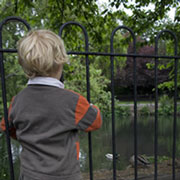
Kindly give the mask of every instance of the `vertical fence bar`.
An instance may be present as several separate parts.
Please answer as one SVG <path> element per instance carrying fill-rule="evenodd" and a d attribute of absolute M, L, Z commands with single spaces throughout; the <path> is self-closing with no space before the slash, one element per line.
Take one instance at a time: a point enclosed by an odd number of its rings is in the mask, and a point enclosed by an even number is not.
<path fill-rule="evenodd" d="M 110 68 L 111 66 L 111 104 L 112 120 L 112 144 L 113 160 L 113 180 L 116 180 L 116 157 L 115 159 L 116 155 L 116 145 L 115 128 L 115 112 L 114 95 L 114 56 L 111 55 L 110 58 L 111 64 Z M 112 33 L 110 41 L 111 41 L 110 44 L 110 52 L 113 53 L 114 53 L 113 44 L 113 38 L 116 31 L 115 32 L 116 28 Z"/>
<path fill-rule="evenodd" d="M 89 152 L 89 160 L 90 176 L 90 180 L 93 180 L 93 168 L 92 153 L 92 139 L 91 132 L 89 132 L 88 135 Z M 86 83 L 87 87 L 87 99 L 90 103 L 90 81 L 89 66 L 89 61 L 88 54 L 86 54 L 86 79 L 87 85 Z M 85 52 L 88 52 L 88 36 L 86 31 L 85 30 L 84 28 L 84 32 L 86 32 L 85 37 Z"/>
<path fill-rule="evenodd" d="M 175 57 L 174 66 L 174 113 L 173 130 L 173 143 L 172 160 L 172 179 L 175 180 L 175 165 L 176 147 L 176 133 L 177 115 L 177 67 L 178 63 L 176 58 Z M 155 104 L 155 135 L 154 133 L 155 139 L 154 149 L 155 155 L 155 168 L 154 179 L 157 180 L 158 173 L 157 172 L 158 166 L 157 168 L 157 164 L 158 142 L 158 85 L 157 87 L 158 79 L 158 58 L 155 58 L 155 91 L 156 95 Z M 177 53 L 177 38 L 175 34 L 172 31 L 168 30 L 163 30 L 159 32 L 155 40 L 155 55 L 159 54 L 158 53 L 158 41 L 162 33 L 167 33 L 171 34 L 172 37 L 173 35 L 174 43 L 174 54 L 176 57 Z"/>
<path fill-rule="evenodd" d="M 137 83 L 136 68 L 137 68 L 136 63 L 136 57 L 133 57 L 133 71 L 134 87 L 134 155 L 135 159 L 134 166 L 135 167 L 134 170 L 134 174 L 135 180 L 137 180 L 138 176 L 137 169 L 137 153 L 138 155 L 137 148 L 137 142 L 138 144 L 137 135 Z M 133 35 L 133 53 L 136 54 L 136 40 L 134 34 Z"/>
<path fill-rule="evenodd" d="M 175 165 L 176 149 L 176 134 L 177 118 L 177 77 L 178 65 L 178 61 L 175 57 L 174 62 L 174 114 L 173 129 L 173 153 L 172 157 L 173 155 L 172 162 L 172 170 L 173 174 L 172 175 L 172 179 L 175 180 L 176 178 Z M 177 46 L 178 44 L 176 35 L 171 31 L 170 32 L 171 34 L 174 38 L 174 54 L 176 57 L 177 53 Z"/>
<path fill-rule="evenodd" d="M 158 80 L 158 58 L 155 58 L 155 67 L 154 72 L 155 70 L 154 74 L 155 72 L 155 122 L 154 137 L 154 180 L 157 180 L 157 160 L 158 144 L 158 86 L 157 88 Z M 158 53 L 158 41 L 159 37 L 158 35 L 155 41 L 155 55 L 159 54 Z"/>
<path fill-rule="evenodd" d="M 175 61 L 175 68 L 174 66 L 175 70 L 175 77 L 174 82 L 175 86 L 174 89 L 175 87 L 174 98 L 174 114 L 173 129 L 173 151 L 172 166 L 172 173 L 173 171 L 172 179 L 174 180 L 176 179 L 175 174 L 175 165 L 176 149 L 176 133 L 177 117 L 177 70 L 178 62 L 176 58 Z"/>
<path fill-rule="evenodd" d="M 2 93 L 3 105 L 4 113 L 4 117 L 6 129 L 6 138 L 8 154 L 9 163 L 10 171 L 10 179 L 13 180 L 15 179 L 14 174 L 13 160 L 12 157 L 11 144 L 9 128 L 8 117 L 8 111 L 7 104 L 6 89 L 5 74 L 4 67 L 3 56 L 3 52 L 4 51 L 0 52 L 0 67 L 1 79 Z M 24 20 L 18 17 L 12 16 L 10 17 L 8 17 L 1 22 L 0 25 L 0 49 L 3 49 L 2 44 L 2 33 L 3 25 L 7 23 L 7 22 L 14 21 L 22 22 L 26 27 L 29 31 L 31 29 L 28 23 Z"/>
<path fill-rule="evenodd" d="M 112 55 L 110 56 L 111 66 L 111 99 L 112 105 L 111 103 L 112 119 L 112 142 L 113 160 L 113 180 L 116 180 L 116 144 L 115 127 L 115 110 L 114 93 L 114 56 Z M 135 161 L 135 175 L 136 179 L 135 180 L 137 179 L 137 115 L 137 101 L 136 80 L 136 57 L 133 58 L 134 66 L 133 72 L 134 80 L 134 99 L 134 111 L 135 115 L 134 128 L 135 136 L 134 143 Z M 129 28 L 125 26 L 119 26 L 113 30 L 111 35 L 110 42 L 110 53 L 112 54 L 114 53 L 113 42 L 114 36 L 117 30 L 121 29 L 125 29 L 130 32 L 130 33 L 133 38 L 133 52 L 135 55 L 136 51 L 136 39 L 133 31 Z"/>
<path fill-rule="evenodd" d="M 1 79 L 2 93 L 3 103 L 4 113 L 4 117 L 6 129 L 5 134 L 6 132 L 6 138 L 8 154 L 9 162 L 10 172 L 10 176 L 11 180 L 12 180 L 16 179 L 14 177 L 14 172 L 12 156 L 11 145 L 10 135 L 9 131 L 8 116 L 7 99 L 6 95 L 6 91 L 5 76 L 4 68 L 3 57 L 3 52 L 0 52 L 0 63 Z M 0 48 L 2 48 L 2 29 L 1 27 L 0 34 Z"/>
<path fill-rule="evenodd" d="M 88 35 L 86 29 L 80 24 L 76 22 L 70 21 L 66 23 L 61 26 L 59 32 L 60 37 L 61 37 L 63 29 L 68 25 L 76 25 L 80 27 L 83 31 L 85 39 L 85 52 L 88 52 L 88 46 L 89 48 L 88 39 Z M 93 180 L 93 169 L 92 152 L 92 141 L 91 132 L 88 133 L 88 137 L 89 153 L 89 164 L 90 176 L 90 180 Z M 85 58 L 86 62 L 86 82 L 87 84 L 86 83 L 87 91 L 87 99 L 90 103 L 90 82 L 89 65 L 89 61 L 88 54 L 85 55 L 86 59 Z"/>

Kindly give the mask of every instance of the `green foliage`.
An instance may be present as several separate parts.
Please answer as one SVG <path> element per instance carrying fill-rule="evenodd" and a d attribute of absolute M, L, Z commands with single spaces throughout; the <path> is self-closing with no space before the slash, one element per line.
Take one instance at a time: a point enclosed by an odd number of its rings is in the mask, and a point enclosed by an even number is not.
<path fill-rule="evenodd" d="M 17 56 L 15 55 L 9 55 L 5 54 L 4 57 L 5 76 L 6 86 L 6 95 L 8 103 L 8 108 L 9 106 L 9 104 L 13 96 L 15 96 L 18 92 L 24 88 L 27 82 L 27 78 L 26 78 L 22 69 L 18 63 L 17 60 Z M 3 113 L 3 107 L 2 98 L 0 98 L 0 113 L 1 117 Z M 1 84 L 0 86 L 0 93 L 2 93 Z"/>
<path fill-rule="evenodd" d="M 115 100 L 115 104 L 116 104 L 115 108 L 115 112 L 117 116 L 121 116 L 126 117 L 130 115 L 130 107 L 128 106 L 122 106 L 120 105 L 118 100 Z"/>
<path fill-rule="evenodd" d="M 148 106 L 143 106 L 143 107 L 139 109 L 138 114 L 141 116 L 149 116 L 150 114 L 150 110 Z"/>
<path fill-rule="evenodd" d="M 158 85 L 158 87 L 161 91 L 166 92 L 168 89 L 168 92 L 173 92 L 174 90 L 174 81 L 167 81 L 169 82 L 165 82 Z M 178 81 L 177 86 L 180 87 L 180 82 L 179 83 Z"/>
<path fill-rule="evenodd" d="M 32 28 L 45 28 L 50 29 L 57 33 L 58 33 L 60 25 L 68 21 L 76 21 L 82 24 L 87 30 L 89 38 L 89 51 L 97 51 L 108 52 L 110 48 L 110 35 L 113 29 L 120 24 L 123 24 L 133 29 L 134 32 L 146 39 L 154 39 L 154 35 L 161 29 L 168 27 L 174 31 L 179 33 L 178 22 L 178 14 L 180 9 L 177 8 L 176 15 L 176 22 L 167 21 L 166 13 L 170 10 L 171 7 L 178 7 L 178 1 L 179 0 L 165 2 L 152 0 L 144 1 L 137 1 L 133 4 L 128 1 L 110 0 L 106 5 L 105 2 L 101 8 L 99 9 L 97 0 L 89 1 L 84 0 L 80 2 L 76 0 L 58 1 L 48 0 L 36 1 L 25 0 L 27 1 L 16 1 L 2 0 L 0 3 L 0 20 L 3 20 L 5 17 L 14 15 L 19 16 L 24 19 L 30 24 Z M 62 36 L 65 42 L 67 50 L 73 50 L 84 51 L 84 36 L 79 27 L 69 26 L 63 32 Z M 11 27 L 16 27 L 19 34 L 23 35 L 25 31 L 23 27 L 22 23 L 16 23 L 12 25 L 14 23 L 7 23 L 3 29 L 5 30 L 3 37 L 5 38 L 4 42 L 4 46 L 8 45 L 8 47 L 16 47 L 14 45 L 19 37 L 14 35 L 17 33 L 11 34 L 12 30 Z M 128 31 L 119 31 L 115 34 L 114 45 L 115 52 L 119 52 L 126 53 L 130 38 Z M 96 67 L 102 70 L 102 73 L 108 78 L 110 77 L 109 68 L 110 63 L 109 58 L 103 57 L 97 57 L 98 61 Z M 126 58 L 120 57 L 122 58 L 115 58 L 115 74 L 118 74 L 119 70 L 123 68 L 126 64 Z M 124 9 L 118 10 L 122 4 L 125 9 L 131 10 L 133 15 L 131 16 L 126 13 Z M 144 7 L 153 4 L 155 5 L 154 9 L 145 9 Z M 167 84 L 163 84 L 160 88 L 166 87 L 171 88 L 172 83 Z M 172 52 L 172 43 L 170 43 L 169 48 Z M 8 68 L 7 72 L 9 72 Z"/>
<path fill-rule="evenodd" d="M 159 113 L 161 115 L 171 115 L 173 112 L 173 99 L 171 98 L 167 95 L 164 95 L 160 97 L 159 104 L 160 102 Z"/>
<path fill-rule="evenodd" d="M 174 87 L 175 69 L 175 63 L 174 59 L 170 60 L 166 59 L 163 59 L 159 58 L 158 61 L 158 72 L 160 72 L 162 70 L 168 70 L 169 72 L 169 76 L 167 80 L 166 81 L 159 84 L 158 87 L 159 90 L 164 93 L 171 93 L 174 91 Z M 170 56 L 172 55 L 173 57 L 174 53 L 174 45 L 175 43 L 171 36 L 170 37 L 168 33 L 163 33 L 160 39 L 159 40 L 158 55 Z M 148 69 L 154 69 L 155 67 L 155 63 L 153 62 L 149 63 L 146 64 L 146 65 Z M 177 75 L 177 87 L 180 88 L 180 76 L 178 72 Z M 178 70 L 179 68 L 179 63 L 178 65 Z M 162 28 L 163 30 L 163 27 Z"/>
<path fill-rule="evenodd" d="M 90 100 L 91 102 L 99 107 L 103 113 L 107 113 L 111 112 L 111 92 L 107 90 L 110 82 L 110 80 L 105 77 L 102 73 L 102 70 L 97 68 L 98 65 L 94 62 L 89 66 L 90 80 Z M 74 56 L 71 56 L 69 64 L 64 66 L 64 76 L 65 82 L 64 80 L 65 87 L 66 89 L 70 89 L 81 94 L 86 97 L 87 96 L 87 92 L 86 87 L 87 87 L 86 80 L 86 71 L 85 60 L 82 56 L 82 58 Z M 126 106 L 121 106 L 119 100 L 115 99 L 115 110 L 117 114 L 124 116 L 128 116 L 130 113 L 130 107 Z"/>
<path fill-rule="evenodd" d="M 111 105 L 111 93 L 107 90 L 107 86 L 110 82 L 106 77 L 102 75 L 102 70 L 98 69 L 92 64 L 89 69 L 90 77 L 90 101 L 94 104 L 98 106 L 102 111 L 110 111 Z M 87 88 L 86 79 L 86 72 L 85 59 L 77 57 L 71 57 L 70 59 L 70 63 L 69 65 L 65 65 L 64 70 L 64 80 L 65 88 L 70 89 L 81 94 L 86 97 L 87 95 L 86 86 Z"/>

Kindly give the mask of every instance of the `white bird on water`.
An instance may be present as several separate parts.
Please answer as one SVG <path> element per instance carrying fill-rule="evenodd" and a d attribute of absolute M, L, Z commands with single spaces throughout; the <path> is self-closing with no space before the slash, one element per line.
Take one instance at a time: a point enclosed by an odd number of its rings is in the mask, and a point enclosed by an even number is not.
<path fill-rule="evenodd" d="M 112 160 L 113 160 L 113 154 L 107 153 L 105 156 L 107 159 Z M 118 159 L 119 159 L 120 155 L 118 154 L 116 154 L 115 158 Z"/>

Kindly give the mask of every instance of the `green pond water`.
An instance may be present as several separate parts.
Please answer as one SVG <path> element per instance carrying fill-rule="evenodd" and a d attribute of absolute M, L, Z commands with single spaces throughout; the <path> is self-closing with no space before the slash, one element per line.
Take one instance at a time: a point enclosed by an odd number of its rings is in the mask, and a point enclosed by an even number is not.
<path fill-rule="evenodd" d="M 94 170 L 106 169 L 108 170 L 112 169 L 112 160 L 107 159 L 105 155 L 112 152 L 112 134 L 111 117 L 103 117 L 103 125 L 101 129 L 97 131 L 91 133 L 92 137 L 92 145 L 93 167 Z M 123 117 L 116 115 L 115 121 L 116 125 L 116 152 L 121 156 L 117 161 L 117 169 L 122 169 L 126 168 L 129 164 L 129 158 L 133 155 L 134 151 L 134 143 L 133 128 L 134 124 L 133 121 L 133 117 Z M 138 154 L 144 154 L 148 156 L 153 156 L 154 152 L 154 119 L 153 115 L 148 117 L 138 117 L 137 121 L 138 139 Z M 170 157 L 172 156 L 173 132 L 173 116 L 167 116 L 165 117 L 159 117 L 158 122 L 158 156 L 165 156 Z M 9 179 L 8 162 L 6 145 L 6 141 L 4 136 L 0 133 L 0 180 L 6 179 L 7 180 Z M 87 172 L 89 168 L 88 143 L 88 134 L 80 131 L 80 163 L 82 172 Z M 19 155 L 21 148 L 16 141 L 12 141 L 12 145 L 13 157 L 15 173 L 17 179 L 19 172 Z M 180 158 L 180 118 L 177 118 L 177 139 L 176 156 Z"/>

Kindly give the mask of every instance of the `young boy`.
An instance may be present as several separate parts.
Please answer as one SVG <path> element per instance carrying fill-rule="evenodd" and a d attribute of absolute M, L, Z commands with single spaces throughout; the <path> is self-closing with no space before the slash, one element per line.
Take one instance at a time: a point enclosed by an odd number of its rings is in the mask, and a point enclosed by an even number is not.
<path fill-rule="evenodd" d="M 18 50 L 19 62 L 27 76 L 29 77 L 28 86 L 14 97 L 9 109 L 9 116 L 10 132 L 11 136 L 19 141 L 22 146 L 22 151 L 20 157 L 21 162 L 20 175 L 20 180 L 81 180 L 79 161 L 79 151 L 78 130 L 89 132 L 100 128 L 102 122 L 99 109 L 95 105 L 90 105 L 86 99 L 79 94 L 69 90 L 64 89 L 63 83 L 59 81 L 62 73 L 63 64 L 67 62 L 67 57 L 63 43 L 59 36 L 48 30 L 36 30 L 30 32 L 18 42 Z M 1 128 L 5 131 L 5 125 L 4 120 L 1 123 Z"/>

